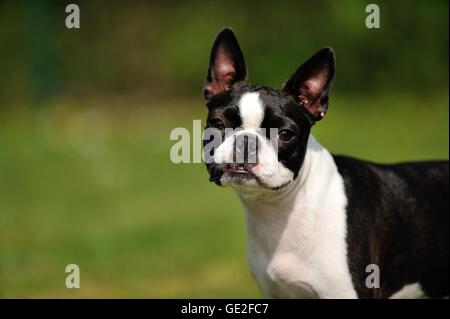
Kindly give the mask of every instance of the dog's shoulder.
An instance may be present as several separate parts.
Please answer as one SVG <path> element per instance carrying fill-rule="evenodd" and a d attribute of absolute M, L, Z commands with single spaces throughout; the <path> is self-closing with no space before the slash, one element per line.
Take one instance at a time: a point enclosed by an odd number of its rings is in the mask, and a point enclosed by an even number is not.
<path fill-rule="evenodd" d="M 344 156 L 332 155 L 343 181 L 348 202 L 346 207 L 348 256 L 353 281 L 359 297 L 388 297 L 409 283 L 417 283 L 427 296 L 438 297 L 448 294 L 448 250 L 449 231 L 448 196 L 449 165 L 448 161 L 411 162 L 392 164 L 379 164 Z M 368 289 L 364 284 L 366 266 L 370 264 L 377 264 L 381 270 L 381 289 Z"/>

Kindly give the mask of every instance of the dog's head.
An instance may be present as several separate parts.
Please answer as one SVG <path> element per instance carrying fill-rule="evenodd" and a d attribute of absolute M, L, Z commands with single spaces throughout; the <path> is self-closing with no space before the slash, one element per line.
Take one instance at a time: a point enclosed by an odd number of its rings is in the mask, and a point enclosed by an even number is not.
<path fill-rule="evenodd" d="M 279 190 L 290 184 L 297 176 L 303 163 L 311 126 L 325 116 L 328 108 L 328 98 L 335 71 L 335 60 L 333 50 L 324 47 L 298 68 L 280 91 L 268 87 L 252 85 L 246 82 L 247 71 L 243 55 L 233 31 L 226 27 L 216 37 L 211 51 L 207 77 L 202 93 L 207 103 L 208 113 L 204 143 L 205 157 L 211 180 L 220 185 L 230 185 L 239 190 L 258 189 Z"/>

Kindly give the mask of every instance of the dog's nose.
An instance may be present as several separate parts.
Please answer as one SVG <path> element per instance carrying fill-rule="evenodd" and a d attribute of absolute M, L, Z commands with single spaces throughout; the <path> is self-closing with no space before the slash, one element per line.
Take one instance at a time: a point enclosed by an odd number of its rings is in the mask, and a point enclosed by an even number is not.
<path fill-rule="evenodd" d="M 255 134 L 249 133 L 245 133 L 235 136 L 233 148 L 233 159 L 234 163 L 256 164 L 258 161 L 259 137 Z"/>

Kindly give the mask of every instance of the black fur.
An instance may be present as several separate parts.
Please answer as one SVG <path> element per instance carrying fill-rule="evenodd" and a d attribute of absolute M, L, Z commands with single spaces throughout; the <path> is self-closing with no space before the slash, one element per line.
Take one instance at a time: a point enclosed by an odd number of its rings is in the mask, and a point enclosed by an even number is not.
<path fill-rule="evenodd" d="M 403 287 L 404 285 L 418 282 L 429 297 L 443 297 L 449 293 L 449 206 L 448 202 L 449 170 L 448 161 L 404 163 L 393 165 L 381 165 L 336 155 L 334 158 L 340 173 L 343 177 L 348 200 L 347 213 L 347 231 L 348 259 L 354 285 L 360 298 L 386 298 Z M 365 279 L 369 273 L 365 272 L 367 264 L 377 264 L 380 269 L 380 289 L 368 289 L 365 284 Z"/>

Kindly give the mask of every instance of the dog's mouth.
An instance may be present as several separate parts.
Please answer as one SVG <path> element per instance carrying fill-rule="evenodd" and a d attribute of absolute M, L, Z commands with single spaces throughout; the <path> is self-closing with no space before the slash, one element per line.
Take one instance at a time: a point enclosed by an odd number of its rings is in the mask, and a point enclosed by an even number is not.
<path fill-rule="evenodd" d="M 229 165 L 224 168 L 224 173 L 233 174 L 243 174 L 252 175 L 252 173 L 243 165 L 232 165 L 234 166 Z"/>
<path fill-rule="evenodd" d="M 232 163 L 230 164 L 210 164 L 208 168 L 210 172 L 210 181 L 214 182 L 220 186 L 227 185 L 233 185 L 238 187 L 251 188 L 263 188 L 269 190 L 275 191 L 279 191 L 287 187 L 292 181 L 289 181 L 279 186 L 274 187 L 262 181 L 260 177 L 254 173 L 252 169 L 258 164 L 252 164 L 244 163 L 242 164 Z M 225 180 L 222 178 L 225 177 Z"/>
<path fill-rule="evenodd" d="M 239 164 L 233 163 L 235 164 L 228 164 L 223 168 L 223 172 L 232 175 L 239 175 L 246 176 L 246 175 L 250 177 L 256 178 L 256 177 L 252 171 L 252 168 L 254 165 L 243 163 L 244 164 Z"/>
<path fill-rule="evenodd" d="M 232 164 L 227 164 L 222 168 L 223 174 L 226 178 L 228 183 L 235 186 L 240 187 L 240 186 L 245 187 L 261 187 L 260 181 L 258 177 L 251 169 L 257 164 L 250 164 L 246 163 L 240 164 L 234 163 Z"/>

